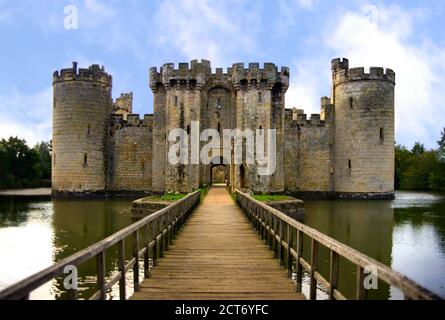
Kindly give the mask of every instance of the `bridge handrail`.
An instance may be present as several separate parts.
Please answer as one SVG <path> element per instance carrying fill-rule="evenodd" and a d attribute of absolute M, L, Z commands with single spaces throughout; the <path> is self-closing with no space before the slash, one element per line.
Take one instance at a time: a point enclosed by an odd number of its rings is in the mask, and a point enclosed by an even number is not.
<path fill-rule="evenodd" d="M 163 253 L 171 242 L 173 236 L 187 217 L 187 214 L 200 202 L 200 189 L 172 204 L 138 221 L 100 241 L 14 284 L 0 291 L 0 300 L 23 299 L 28 299 L 31 292 L 46 283 L 64 274 L 65 266 L 78 266 L 96 256 L 97 274 L 97 283 L 100 289 L 90 299 L 106 299 L 106 292 L 119 281 L 121 301 L 126 299 L 126 291 L 125 274 L 132 268 L 134 273 L 134 290 L 139 292 L 139 259 L 144 256 L 144 276 L 149 277 L 149 250 L 153 249 L 152 256 L 154 264 L 158 257 L 162 257 Z M 107 284 L 105 277 L 105 251 L 117 243 L 118 247 L 119 271 Z M 133 234 L 133 257 L 127 264 L 125 258 L 125 239 Z M 140 249 L 139 233 L 144 228 L 144 247 Z M 77 290 L 68 290 L 70 299 L 78 299 Z"/>
<path fill-rule="evenodd" d="M 316 300 L 317 281 L 328 289 L 329 299 L 345 300 L 346 298 L 338 289 L 339 255 L 357 266 L 357 285 L 356 298 L 360 300 L 367 298 L 367 291 L 364 287 L 365 268 L 373 266 L 377 272 L 377 277 L 388 284 L 396 287 L 402 291 L 406 299 L 415 299 L 438 300 L 442 298 L 405 276 L 372 258 L 367 256 L 352 248 L 320 232 L 297 221 L 278 210 L 271 207 L 236 189 L 235 193 L 237 201 L 254 226 L 257 231 L 268 244 L 282 264 L 286 263 L 289 278 L 292 274 L 293 259 L 296 261 L 296 269 L 297 291 L 301 292 L 303 267 L 310 275 L 310 300 Z M 326 280 L 317 270 L 318 258 L 318 249 L 319 243 L 330 250 L 330 281 Z M 311 238 L 311 250 L 310 263 L 303 258 L 303 234 Z M 295 249 L 291 247 L 294 241 L 292 229 L 296 230 L 297 236 Z M 287 251 L 286 256 L 283 250 Z"/>

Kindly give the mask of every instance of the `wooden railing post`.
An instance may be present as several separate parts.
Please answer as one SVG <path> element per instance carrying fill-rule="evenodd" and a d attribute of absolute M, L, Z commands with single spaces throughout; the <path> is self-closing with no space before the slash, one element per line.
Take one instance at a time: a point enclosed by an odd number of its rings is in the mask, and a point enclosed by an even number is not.
<path fill-rule="evenodd" d="M 165 240 L 164 232 L 165 230 L 165 216 L 163 216 L 159 219 L 160 221 L 160 233 L 161 237 L 160 242 L 160 258 L 164 257 L 165 245 L 166 247 Z"/>
<path fill-rule="evenodd" d="M 139 234 L 137 229 L 133 234 L 133 257 L 135 261 L 133 268 L 133 275 L 134 291 L 137 292 L 139 291 Z"/>
<path fill-rule="evenodd" d="M 171 242 L 171 220 L 172 210 L 170 210 L 167 214 L 167 243 L 166 249 L 167 251 L 170 246 Z M 175 210 L 174 208 L 173 210 Z"/>
<path fill-rule="evenodd" d="M 156 266 L 158 257 L 157 252 L 158 243 L 157 240 L 157 219 L 153 221 L 152 222 L 152 235 L 154 243 L 153 242 L 152 253 L 153 266 Z"/>
<path fill-rule="evenodd" d="M 105 255 L 104 250 L 96 255 L 96 259 L 97 277 L 97 285 L 100 293 L 99 298 L 101 300 L 105 300 L 106 296 L 105 283 Z"/>
<path fill-rule="evenodd" d="M 260 223 L 260 228 L 261 238 L 264 242 L 265 240 L 265 233 L 264 216 L 264 212 L 263 208 L 260 207 L 258 208 L 259 212 L 259 218 L 261 222 Z"/>
<path fill-rule="evenodd" d="M 284 229 L 284 224 L 282 220 L 280 218 L 278 221 L 279 235 L 280 239 L 279 246 L 279 262 L 281 266 L 283 266 L 285 265 L 284 258 L 284 249 L 283 245 Z"/>
<path fill-rule="evenodd" d="M 312 239 L 311 244 L 311 266 L 310 271 L 311 269 L 310 276 L 310 300 L 316 300 L 317 281 L 315 277 L 315 271 L 317 270 L 318 256 L 318 243 L 316 240 Z"/>
<path fill-rule="evenodd" d="M 338 282 L 339 262 L 339 256 L 335 251 L 331 250 L 330 253 L 330 280 L 329 297 L 332 301 L 334 298 L 334 290 L 338 288 Z"/>
<path fill-rule="evenodd" d="M 270 212 L 268 212 L 267 224 L 268 228 L 268 232 L 267 236 L 268 246 L 271 251 L 272 249 L 272 217 L 272 213 Z"/>
<path fill-rule="evenodd" d="M 149 236 L 149 224 L 147 224 L 144 228 L 144 238 L 145 244 L 144 263 L 144 277 L 147 278 L 150 276 L 149 257 L 149 245 L 150 241 Z"/>
<path fill-rule="evenodd" d="M 78 290 L 72 288 L 67 291 L 68 295 L 68 299 L 71 300 L 78 300 Z"/>
<path fill-rule="evenodd" d="M 124 239 L 123 239 L 118 242 L 118 269 L 120 273 L 119 286 L 120 300 L 126 300 L 126 285 L 125 258 L 125 244 Z"/>
<path fill-rule="evenodd" d="M 297 230 L 297 244 L 296 265 L 296 291 L 298 292 L 302 292 L 302 282 L 303 268 L 300 262 L 300 258 L 302 257 L 303 253 L 303 232 L 299 230 Z"/>
<path fill-rule="evenodd" d="M 359 300 L 366 300 L 367 298 L 367 291 L 364 287 L 364 279 L 365 277 L 364 272 L 364 268 L 357 266 L 357 286 L 356 299 Z"/>
<path fill-rule="evenodd" d="M 292 245 L 293 239 L 293 231 L 290 225 L 291 224 L 287 224 L 287 239 L 288 245 L 286 257 L 287 257 L 287 274 L 288 278 L 292 277 L 292 272 L 293 258 L 291 252 Z"/>

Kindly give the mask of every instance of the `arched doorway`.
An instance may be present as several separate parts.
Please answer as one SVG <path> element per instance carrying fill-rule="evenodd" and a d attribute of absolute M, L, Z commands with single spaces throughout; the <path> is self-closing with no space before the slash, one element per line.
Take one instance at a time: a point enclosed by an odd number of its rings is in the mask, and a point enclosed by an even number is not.
<path fill-rule="evenodd" d="M 228 170 L 229 166 L 225 164 L 225 163 L 222 157 L 217 157 L 212 160 L 210 167 L 210 180 L 212 185 L 227 185 L 229 182 L 229 172 Z"/>
<path fill-rule="evenodd" d="M 213 165 L 211 169 L 211 173 L 212 185 L 214 185 L 219 184 L 217 185 L 227 184 L 227 169 L 225 165 Z"/>

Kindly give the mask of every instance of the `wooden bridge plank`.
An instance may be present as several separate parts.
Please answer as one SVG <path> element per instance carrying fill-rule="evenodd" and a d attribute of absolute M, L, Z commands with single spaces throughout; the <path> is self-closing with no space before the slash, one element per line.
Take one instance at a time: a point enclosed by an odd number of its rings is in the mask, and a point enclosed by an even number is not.
<path fill-rule="evenodd" d="M 277 260 L 273 258 L 273 254 L 254 232 L 247 219 L 238 207 L 233 202 L 225 188 L 217 187 L 210 190 L 202 205 L 198 207 L 183 227 L 176 239 L 151 273 L 150 278 L 144 280 L 139 291 L 135 293 L 131 299 L 140 300 L 148 299 L 173 300 L 179 299 L 186 300 L 204 299 L 243 300 L 257 299 L 264 300 L 304 300 L 304 295 L 295 292 L 295 283 L 286 277 L 286 273 Z"/>

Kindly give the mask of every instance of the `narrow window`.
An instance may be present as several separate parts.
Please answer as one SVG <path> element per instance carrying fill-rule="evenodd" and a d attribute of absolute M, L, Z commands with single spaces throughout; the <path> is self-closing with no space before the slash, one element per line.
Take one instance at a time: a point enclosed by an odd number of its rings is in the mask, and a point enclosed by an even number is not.
<path fill-rule="evenodd" d="M 261 103 L 262 103 L 262 94 L 260 91 L 258 94 L 258 102 Z"/>
<path fill-rule="evenodd" d="M 54 154 L 53 157 L 53 164 L 55 167 L 56 163 L 56 154 Z"/>
<path fill-rule="evenodd" d="M 217 127 L 218 132 L 221 132 L 221 128 L 220 123 L 219 121 Z"/>
<path fill-rule="evenodd" d="M 380 142 L 383 142 L 384 140 L 384 128 L 380 128 Z"/>
<path fill-rule="evenodd" d="M 87 130 L 87 136 L 90 136 L 91 132 L 91 125 L 88 125 Z"/>
<path fill-rule="evenodd" d="M 175 96 L 174 101 L 174 105 L 177 106 L 178 104 L 178 96 Z"/>
<path fill-rule="evenodd" d="M 220 96 L 217 100 L 217 108 L 220 109 L 221 109 L 221 100 Z"/>
<path fill-rule="evenodd" d="M 85 166 L 88 165 L 88 157 L 87 153 L 84 153 L 84 163 L 83 163 Z"/>
<path fill-rule="evenodd" d="M 190 135 L 190 125 L 187 125 L 187 134 Z"/>
<path fill-rule="evenodd" d="M 143 173 L 145 173 L 145 159 L 141 159 L 141 168 Z"/>
<path fill-rule="evenodd" d="M 353 103 L 354 105 L 353 100 L 353 99 L 351 96 L 349 99 L 349 106 L 352 111 L 353 108 Z"/>
<path fill-rule="evenodd" d="M 350 171 L 352 168 L 352 162 L 350 158 L 348 161 L 348 167 Z"/>

